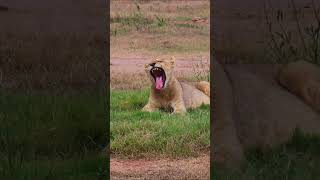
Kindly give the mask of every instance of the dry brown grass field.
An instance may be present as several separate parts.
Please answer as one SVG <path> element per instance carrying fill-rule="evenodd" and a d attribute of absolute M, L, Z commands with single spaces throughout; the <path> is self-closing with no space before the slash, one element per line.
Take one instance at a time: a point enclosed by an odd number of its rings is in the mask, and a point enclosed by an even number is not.
<path fill-rule="evenodd" d="M 6 88 L 13 89 L 50 89 L 58 90 L 59 89 L 73 89 L 80 88 L 89 89 L 100 88 L 104 71 L 101 67 L 105 64 L 101 58 L 103 54 L 102 48 L 105 47 L 102 35 L 95 34 L 71 33 L 28 33 L 22 34 L 2 33 L 0 47 L 1 81 L 1 85 Z"/>
<path fill-rule="evenodd" d="M 101 81 L 104 74 L 103 63 L 105 63 L 103 58 L 106 41 L 105 27 L 103 25 L 104 19 L 105 3 L 98 0 L 89 2 L 81 1 L 75 6 L 72 1 L 51 1 L 45 2 L 37 0 L 30 1 L 0 1 L 0 5 L 7 7 L 7 11 L 0 11 L 0 62 L 1 86 L 7 88 L 13 89 L 24 88 L 35 89 L 94 88 L 102 85 Z"/>
<path fill-rule="evenodd" d="M 267 14 L 272 25 L 272 30 L 279 45 L 281 42 L 279 34 L 283 34 L 284 31 L 291 34 L 291 40 L 294 45 L 302 48 L 298 42 L 301 40 L 298 34 L 297 24 L 294 17 L 292 5 L 290 5 L 292 1 L 282 0 L 279 1 L 275 0 L 260 0 L 256 1 L 252 0 L 245 0 L 240 2 L 233 0 L 227 0 L 223 1 L 215 1 L 214 10 L 213 32 L 215 53 L 218 60 L 227 63 L 264 63 L 268 64 L 273 63 L 283 63 L 276 60 L 272 53 L 274 53 L 269 44 L 271 40 L 266 19 Z M 310 36 L 305 34 L 305 28 L 310 28 L 310 25 L 316 25 L 314 13 L 312 7 L 312 1 L 294 0 L 294 2 L 298 11 L 299 21 L 301 27 L 306 40 L 310 42 Z M 284 16 L 282 21 L 277 20 L 277 14 L 280 10 Z M 314 2 L 319 5 L 319 1 L 315 0 Z"/>

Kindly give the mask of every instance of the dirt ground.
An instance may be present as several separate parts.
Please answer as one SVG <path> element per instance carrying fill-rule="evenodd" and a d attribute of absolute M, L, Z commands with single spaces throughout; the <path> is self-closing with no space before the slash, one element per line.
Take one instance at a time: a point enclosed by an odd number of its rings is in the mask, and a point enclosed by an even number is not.
<path fill-rule="evenodd" d="M 111 170 L 111 180 L 134 179 L 200 179 L 209 179 L 210 175 L 210 156 L 206 154 L 196 158 L 192 158 L 175 160 L 169 159 L 147 160 L 143 159 L 133 160 L 122 160 L 124 159 L 111 158 L 110 164 Z"/>

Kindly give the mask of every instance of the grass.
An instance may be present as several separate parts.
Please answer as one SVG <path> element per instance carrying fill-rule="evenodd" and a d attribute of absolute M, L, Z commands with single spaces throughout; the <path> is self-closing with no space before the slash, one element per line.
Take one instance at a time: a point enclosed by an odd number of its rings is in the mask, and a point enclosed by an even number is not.
<path fill-rule="evenodd" d="M 99 179 L 103 179 L 107 176 L 103 166 L 106 165 L 107 159 L 102 157 L 92 156 L 94 157 L 79 158 L 64 160 L 58 160 L 54 161 L 50 160 L 44 161 L 34 161 L 25 163 L 25 162 L 21 163 L 18 168 L 13 171 L 6 172 L 2 171 L 1 174 L 1 179 L 31 179 L 29 180 L 38 179 L 77 179 L 87 180 L 91 179 L 94 180 Z"/>
<path fill-rule="evenodd" d="M 103 102 L 103 97 L 96 92 L 88 92 L 59 95 L 48 95 L 44 93 L 10 93 L 1 89 L 0 104 L 0 167 L 0 179 L 55 179 L 59 176 L 59 179 L 92 179 L 103 178 L 104 174 L 107 158 L 102 152 L 107 139 L 105 112 Z"/>
<path fill-rule="evenodd" d="M 115 155 L 129 157 L 147 157 L 154 156 L 158 157 L 162 156 L 171 157 L 182 157 L 195 156 L 201 153 L 209 151 L 210 133 L 209 106 L 203 106 L 197 109 L 189 111 L 186 116 L 173 115 L 166 112 L 160 111 L 151 113 L 145 112 L 141 112 L 142 107 L 147 103 L 149 92 L 149 90 L 131 91 L 121 90 L 123 91 L 112 91 L 111 94 L 110 114 L 111 118 L 110 127 L 111 131 L 110 135 L 111 145 L 111 153 Z"/>
<path fill-rule="evenodd" d="M 159 28 L 164 27 L 169 24 L 168 23 L 168 19 L 159 15 L 149 16 L 144 15 L 144 14 L 139 11 L 137 12 L 133 12 L 132 14 L 124 15 L 120 15 L 118 14 L 113 17 L 111 17 L 110 22 L 116 25 L 111 27 L 111 36 L 116 36 L 122 34 L 117 34 L 118 30 L 123 31 L 123 34 L 131 32 L 135 30 L 136 31 L 147 32 L 145 31 L 151 32 L 155 29 Z"/>
<path fill-rule="evenodd" d="M 319 154 L 320 148 L 320 139 L 317 137 L 303 135 L 297 131 L 292 138 L 288 143 L 267 151 L 262 151 L 258 149 L 247 152 L 246 156 L 248 160 L 241 168 L 240 170 L 233 170 L 235 171 L 220 168 L 215 170 L 213 165 L 211 170 L 212 170 L 213 179 L 236 179 L 234 180 L 243 179 L 245 180 L 250 179 L 288 179 L 292 180 L 307 179 L 319 179 L 320 177 L 319 166 L 320 168 L 320 158 Z"/>

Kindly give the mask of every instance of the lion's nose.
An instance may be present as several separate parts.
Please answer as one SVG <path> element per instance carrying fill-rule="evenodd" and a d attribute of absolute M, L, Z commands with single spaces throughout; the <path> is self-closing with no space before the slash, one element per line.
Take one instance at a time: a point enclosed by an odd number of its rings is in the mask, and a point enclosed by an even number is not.
<path fill-rule="evenodd" d="M 152 66 L 155 66 L 156 63 L 151 63 L 148 65 Z"/>

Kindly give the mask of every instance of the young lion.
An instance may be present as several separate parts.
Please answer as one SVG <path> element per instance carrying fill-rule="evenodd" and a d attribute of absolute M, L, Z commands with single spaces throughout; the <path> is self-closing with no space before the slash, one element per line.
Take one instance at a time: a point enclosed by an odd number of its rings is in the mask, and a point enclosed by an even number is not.
<path fill-rule="evenodd" d="M 304 62 L 294 62 L 284 66 L 254 65 L 236 65 L 226 64 L 222 65 L 217 61 L 213 60 L 213 81 L 215 86 L 213 90 L 215 99 L 213 106 L 214 111 L 213 113 L 211 146 L 213 149 L 211 157 L 216 164 L 229 167 L 238 167 L 245 158 L 245 152 L 257 148 L 265 150 L 278 146 L 289 141 L 296 130 L 308 135 L 320 135 L 320 114 L 315 110 L 318 106 L 320 91 L 320 70 L 314 65 Z M 285 89 L 277 83 L 276 78 Z M 314 109 L 309 105 L 313 105 Z"/>
<path fill-rule="evenodd" d="M 200 82 L 194 87 L 185 83 L 179 82 L 174 76 L 173 72 L 175 64 L 175 59 L 176 58 L 172 57 L 168 59 L 164 58 L 157 59 L 145 65 L 145 70 L 150 79 L 152 83 L 151 92 L 148 103 L 144 106 L 143 111 L 151 112 L 156 110 L 159 108 L 173 107 L 173 113 L 185 113 L 187 108 L 196 108 L 204 104 L 210 104 L 210 83 L 204 81 Z"/>
<path fill-rule="evenodd" d="M 313 64 L 309 62 L 301 60 L 301 61 L 294 62 L 290 63 L 283 67 L 278 76 L 278 80 L 281 85 L 286 88 L 291 92 L 302 98 L 306 103 L 316 110 L 320 112 L 320 68 Z"/>

